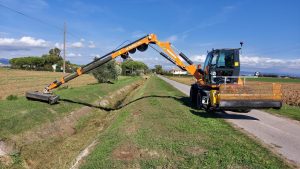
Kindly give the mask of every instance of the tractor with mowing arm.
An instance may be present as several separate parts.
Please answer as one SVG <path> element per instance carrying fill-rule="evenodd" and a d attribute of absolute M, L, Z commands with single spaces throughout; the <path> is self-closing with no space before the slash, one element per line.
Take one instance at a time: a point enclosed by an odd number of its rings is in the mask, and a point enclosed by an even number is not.
<path fill-rule="evenodd" d="M 130 54 L 134 54 L 137 50 L 143 52 L 149 47 L 153 49 L 166 59 L 183 70 L 194 76 L 196 83 L 191 85 L 190 94 L 190 100 L 195 107 L 208 111 L 221 110 L 239 110 L 246 111 L 253 108 L 281 108 L 282 104 L 281 97 L 281 88 L 280 84 L 272 84 L 272 86 L 260 85 L 246 85 L 244 77 L 240 76 L 240 56 L 239 54 L 240 48 L 226 49 L 214 49 L 208 53 L 203 68 L 199 65 L 195 65 L 186 55 L 179 51 L 169 42 L 160 42 L 155 34 L 149 34 L 133 42 L 114 50 L 82 67 L 78 68 L 76 72 L 67 75 L 58 80 L 56 80 L 49 84 L 42 92 L 34 91 L 26 92 L 26 97 L 31 100 L 35 100 L 47 102 L 51 104 L 57 103 L 59 100 L 59 96 L 52 94 L 52 90 L 83 74 L 87 73 L 111 60 L 120 56 L 124 59 L 128 58 Z"/>

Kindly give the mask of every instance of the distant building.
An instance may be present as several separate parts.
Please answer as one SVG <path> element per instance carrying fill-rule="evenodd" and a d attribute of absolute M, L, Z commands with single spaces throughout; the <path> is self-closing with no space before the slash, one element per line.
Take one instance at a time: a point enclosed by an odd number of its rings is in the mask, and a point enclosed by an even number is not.
<path fill-rule="evenodd" d="M 260 72 L 256 72 L 255 71 L 254 76 L 260 76 L 262 74 Z"/>
<path fill-rule="evenodd" d="M 57 64 L 53 64 L 52 66 L 53 70 L 53 72 L 55 72 L 57 67 Z"/>
<path fill-rule="evenodd" d="M 170 73 L 176 75 L 186 75 L 187 73 L 187 71 L 184 71 L 180 69 L 174 68 L 171 70 L 170 69 Z"/>

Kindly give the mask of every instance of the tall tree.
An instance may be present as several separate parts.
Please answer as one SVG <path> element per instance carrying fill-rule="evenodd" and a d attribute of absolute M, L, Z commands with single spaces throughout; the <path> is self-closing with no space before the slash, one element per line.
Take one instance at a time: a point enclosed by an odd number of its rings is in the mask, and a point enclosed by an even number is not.
<path fill-rule="evenodd" d="M 155 72 L 158 74 L 162 74 L 163 71 L 162 66 L 163 65 L 155 65 Z"/>
<path fill-rule="evenodd" d="M 61 50 L 58 48 L 54 48 L 49 50 L 49 55 L 54 55 L 60 57 Z"/>

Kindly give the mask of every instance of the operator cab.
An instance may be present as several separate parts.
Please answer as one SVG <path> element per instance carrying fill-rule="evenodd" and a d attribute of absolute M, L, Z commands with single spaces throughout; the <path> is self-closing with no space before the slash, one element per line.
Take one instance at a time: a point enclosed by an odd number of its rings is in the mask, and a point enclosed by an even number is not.
<path fill-rule="evenodd" d="M 236 48 L 238 49 L 213 49 L 212 51 L 208 52 L 203 68 L 205 81 L 209 84 L 214 84 L 233 83 L 237 83 L 240 70 L 239 53 L 240 48 Z"/>

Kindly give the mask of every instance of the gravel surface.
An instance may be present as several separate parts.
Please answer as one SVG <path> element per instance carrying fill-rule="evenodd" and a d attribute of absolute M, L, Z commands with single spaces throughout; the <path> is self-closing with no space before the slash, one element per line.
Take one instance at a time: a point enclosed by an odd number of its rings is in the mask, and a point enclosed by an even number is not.
<path fill-rule="evenodd" d="M 282 117 L 280 117 L 258 110 L 254 109 L 247 113 L 239 113 L 228 111 L 223 113 L 219 113 L 221 117 L 225 119 L 239 128 L 246 131 L 246 133 L 257 138 L 270 147 L 276 152 L 293 163 L 300 167 L 300 122 Z M 159 77 L 167 82 L 185 94 L 189 95 L 190 86 L 183 84 L 177 82 L 158 75 Z"/>

